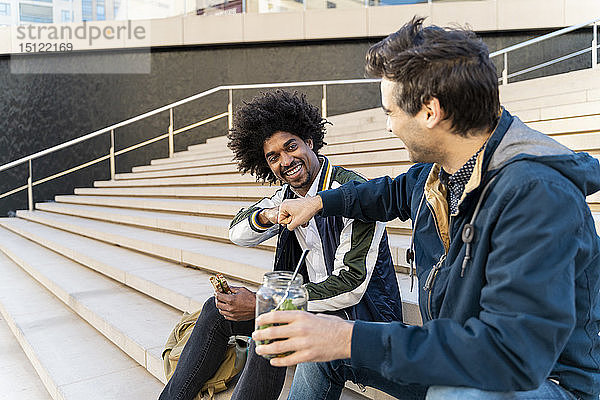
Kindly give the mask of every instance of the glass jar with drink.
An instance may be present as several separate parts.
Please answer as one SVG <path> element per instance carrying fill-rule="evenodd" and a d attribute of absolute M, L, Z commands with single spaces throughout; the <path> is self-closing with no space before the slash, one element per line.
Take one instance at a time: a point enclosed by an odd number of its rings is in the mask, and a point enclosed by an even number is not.
<path fill-rule="evenodd" d="M 256 317 L 266 312 L 292 310 L 302 310 L 306 311 L 307 307 L 308 293 L 306 289 L 303 285 L 303 277 L 297 273 L 292 282 L 293 273 L 289 271 L 275 271 L 266 273 L 263 278 L 263 283 L 256 294 Z M 264 358 L 282 357 L 288 354 L 279 354 L 277 355 L 265 355 Z M 258 345 L 269 344 L 271 340 L 257 342 Z M 271 325 L 258 326 L 258 329 L 264 329 Z"/>

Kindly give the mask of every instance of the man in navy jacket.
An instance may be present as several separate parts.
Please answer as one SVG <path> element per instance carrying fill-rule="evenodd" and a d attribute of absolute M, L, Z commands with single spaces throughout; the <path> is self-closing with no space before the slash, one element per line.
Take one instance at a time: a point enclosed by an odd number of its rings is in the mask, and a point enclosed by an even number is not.
<path fill-rule="evenodd" d="M 414 241 L 407 257 L 416 264 L 423 326 L 408 326 L 399 322 L 385 323 L 355 322 L 292 311 L 264 314 L 256 323 L 287 323 L 253 333 L 256 340 L 288 338 L 256 348 L 258 354 L 295 353 L 271 360 L 272 366 L 299 364 L 289 399 L 337 399 L 346 379 L 378 388 L 402 399 L 597 399 L 600 392 L 600 274 L 600 242 L 586 198 L 600 189 L 599 161 L 585 153 L 576 153 L 529 127 L 500 107 L 496 72 L 485 45 L 470 31 L 422 26 L 422 19 L 415 19 L 370 49 L 367 55 L 367 73 L 382 77 L 381 92 L 389 130 L 402 139 L 415 166 L 395 179 L 380 178 L 362 184 L 350 183 L 307 199 L 286 201 L 280 206 L 279 221 L 293 230 L 317 212 L 323 216 L 338 215 L 368 221 L 388 221 L 396 218 L 413 220 Z"/>

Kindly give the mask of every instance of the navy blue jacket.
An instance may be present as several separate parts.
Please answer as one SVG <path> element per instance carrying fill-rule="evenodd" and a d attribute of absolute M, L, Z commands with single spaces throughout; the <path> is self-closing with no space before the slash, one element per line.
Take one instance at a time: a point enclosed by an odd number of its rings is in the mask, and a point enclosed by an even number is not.
<path fill-rule="evenodd" d="M 518 391 L 535 389 L 547 378 L 557 379 L 561 385 L 582 398 L 598 400 L 600 389 L 600 242 L 586 198 L 600 189 L 600 167 L 597 160 L 585 153 L 575 153 L 546 136 L 527 127 L 517 118 L 504 111 L 484 150 L 479 156 L 472 176 L 459 203 L 458 214 L 449 216 L 445 189 L 439 181 L 439 165 L 417 164 L 396 179 L 381 178 L 362 184 L 348 183 L 338 189 L 322 192 L 324 216 L 338 215 L 369 221 L 388 221 L 396 218 L 413 220 L 420 305 L 424 326 L 408 326 L 401 323 L 379 324 L 356 322 L 352 342 L 352 365 L 378 371 L 383 377 L 397 382 L 471 387 L 493 391 Z M 470 223 L 472 236 L 464 226 Z"/>

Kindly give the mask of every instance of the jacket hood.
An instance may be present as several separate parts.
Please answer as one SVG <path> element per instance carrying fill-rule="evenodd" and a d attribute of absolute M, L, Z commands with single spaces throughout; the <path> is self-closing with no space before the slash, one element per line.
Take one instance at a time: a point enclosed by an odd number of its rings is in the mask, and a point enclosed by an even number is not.
<path fill-rule="evenodd" d="M 511 116 L 505 109 L 500 119 L 499 124 L 486 147 L 486 153 L 493 152 L 492 157 L 484 157 L 490 160 L 486 170 L 494 175 L 496 171 L 513 162 L 521 160 L 530 160 L 544 164 L 558 171 L 577 186 L 586 197 L 600 190 L 600 165 L 598 160 L 587 153 L 576 153 L 544 134 L 534 130 L 525 125 L 519 118 Z"/>

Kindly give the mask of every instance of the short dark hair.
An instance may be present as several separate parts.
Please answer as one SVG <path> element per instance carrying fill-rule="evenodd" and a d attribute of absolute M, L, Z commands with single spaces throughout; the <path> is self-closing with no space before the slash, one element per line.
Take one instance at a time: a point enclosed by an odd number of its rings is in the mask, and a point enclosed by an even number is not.
<path fill-rule="evenodd" d="M 447 119 L 451 121 L 452 132 L 466 136 L 474 130 L 494 129 L 500 110 L 497 72 L 489 57 L 488 47 L 472 31 L 434 26 L 423 27 L 423 18 L 414 17 L 410 22 L 369 49 L 366 56 L 366 71 L 369 76 L 382 77 L 397 83 L 394 95 L 396 103 L 403 111 L 413 116 L 421 110 L 423 104 L 434 97 L 438 99 Z"/>
<path fill-rule="evenodd" d="M 275 133 L 281 131 L 293 134 L 305 141 L 312 140 L 313 144 L 312 150 L 317 154 L 324 144 L 325 126 L 328 122 L 322 117 L 319 109 L 307 102 L 305 94 L 293 93 L 282 90 L 277 90 L 273 92 L 265 92 L 255 97 L 249 102 L 244 102 L 243 106 L 237 110 L 234 117 L 233 126 L 228 135 L 229 142 L 228 147 L 234 152 L 234 159 L 238 165 L 238 170 L 243 173 L 249 172 L 259 180 L 275 183 L 278 179 L 271 170 L 265 158 L 263 147 L 265 141 Z"/>

